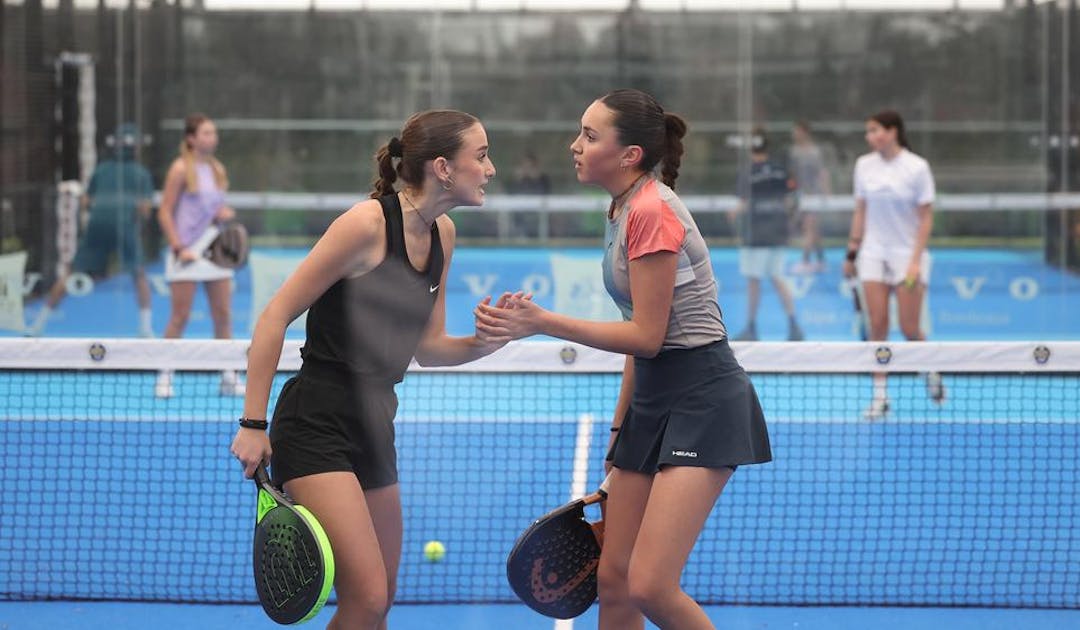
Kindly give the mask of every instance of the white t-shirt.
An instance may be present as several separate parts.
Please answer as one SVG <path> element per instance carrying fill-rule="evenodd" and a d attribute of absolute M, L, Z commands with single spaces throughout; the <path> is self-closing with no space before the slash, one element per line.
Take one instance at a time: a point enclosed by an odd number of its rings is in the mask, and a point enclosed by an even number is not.
<path fill-rule="evenodd" d="M 857 160 L 854 172 L 854 197 L 865 201 L 866 207 L 864 236 L 860 250 L 862 254 L 879 257 L 887 257 L 911 253 L 915 246 L 919 223 L 917 208 L 921 205 L 933 202 L 935 197 L 935 184 L 928 162 L 921 157 L 903 148 L 900 153 L 891 160 L 886 160 L 876 151 L 862 156 Z"/>

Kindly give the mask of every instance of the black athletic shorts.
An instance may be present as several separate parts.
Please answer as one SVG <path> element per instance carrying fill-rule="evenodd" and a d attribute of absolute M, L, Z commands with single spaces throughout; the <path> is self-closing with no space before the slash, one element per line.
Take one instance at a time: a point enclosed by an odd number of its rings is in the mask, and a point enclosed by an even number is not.
<path fill-rule="evenodd" d="M 374 489 L 398 483 L 397 471 L 394 420 L 397 408 L 397 399 L 392 383 L 370 381 L 336 366 L 306 360 L 298 375 L 288 380 L 279 395 L 270 427 L 272 480 L 279 486 L 292 479 L 325 472 L 350 471 L 355 473 L 363 490 Z"/>

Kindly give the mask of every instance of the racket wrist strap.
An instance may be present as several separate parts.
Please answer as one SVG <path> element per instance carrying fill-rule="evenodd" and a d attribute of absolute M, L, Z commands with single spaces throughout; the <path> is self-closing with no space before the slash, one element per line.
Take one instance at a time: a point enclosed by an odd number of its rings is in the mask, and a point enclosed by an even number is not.
<path fill-rule="evenodd" d="M 263 419 L 254 419 L 241 417 L 238 422 L 241 427 L 246 428 L 262 430 L 266 430 L 269 426 L 267 420 Z"/>

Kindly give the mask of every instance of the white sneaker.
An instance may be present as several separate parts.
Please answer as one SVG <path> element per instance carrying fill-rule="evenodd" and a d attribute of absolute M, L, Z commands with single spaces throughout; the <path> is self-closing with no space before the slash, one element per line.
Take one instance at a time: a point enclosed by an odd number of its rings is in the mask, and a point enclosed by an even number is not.
<path fill-rule="evenodd" d="M 890 407 L 889 399 L 887 397 L 883 398 L 874 398 L 867 409 L 863 412 L 863 417 L 868 420 L 875 420 L 885 417 Z"/>
<path fill-rule="evenodd" d="M 223 396 L 244 396 L 246 391 L 246 384 L 232 371 L 226 371 L 222 373 L 220 385 L 220 394 Z"/>
<path fill-rule="evenodd" d="M 928 372 L 925 376 L 925 380 L 928 397 L 934 402 L 940 404 L 944 401 L 946 394 L 941 374 L 936 372 Z"/>
<path fill-rule="evenodd" d="M 163 371 L 159 372 L 157 380 L 155 384 L 155 397 L 161 399 L 167 399 L 174 396 L 174 390 L 172 382 L 172 372 Z"/>

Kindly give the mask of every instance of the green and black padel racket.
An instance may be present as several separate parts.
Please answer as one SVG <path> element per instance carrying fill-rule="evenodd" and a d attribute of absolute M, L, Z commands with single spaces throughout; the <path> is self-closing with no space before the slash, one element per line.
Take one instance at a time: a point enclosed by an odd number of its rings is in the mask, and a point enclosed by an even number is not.
<path fill-rule="evenodd" d="M 303 506 L 294 504 L 279 490 L 272 485 L 264 466 L 258 466 L 254 479 L 258 489 L 257 515 L 254 533 L 253 559 L 254 577 L 259 600 L 267 615 L 274 621 L 281 624 L 292 624 L 304 622 L 314 617 L 327 601 L 334 581 L 334 558 L 329 540 L 316 518 Z"/>

